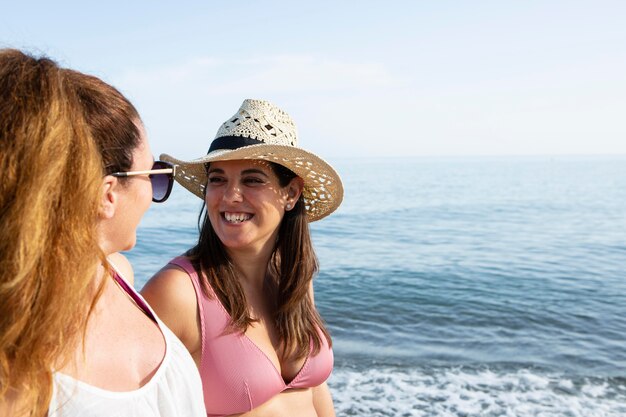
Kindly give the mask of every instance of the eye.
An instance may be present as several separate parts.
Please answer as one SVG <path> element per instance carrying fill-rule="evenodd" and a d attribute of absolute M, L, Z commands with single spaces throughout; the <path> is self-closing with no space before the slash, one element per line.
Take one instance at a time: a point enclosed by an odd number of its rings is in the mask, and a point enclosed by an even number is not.
<path fill-rule="evenodd" d="M 253 176 L 248 176 L 250 177 L 246 177 L 243 179 L 243 183 L 247 185 L 255 185 L 264 184 L 265 182 L 265 180 L 261 178 Z"/>
<path fill-rule="evenodd" d="M 214 175 L 215 176 L 210 176 L 208 179 L 208 183 L 216 185 L 225 182 L 225 179 L 222 177 Z"/>

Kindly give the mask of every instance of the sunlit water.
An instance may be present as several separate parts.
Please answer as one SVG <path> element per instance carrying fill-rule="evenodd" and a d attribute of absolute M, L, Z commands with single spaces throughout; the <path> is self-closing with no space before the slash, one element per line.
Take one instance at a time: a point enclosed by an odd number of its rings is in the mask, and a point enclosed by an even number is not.
<path fill-rule="evenodd" d="M 316 302 L 333 335 L 336 363 L 330 383 L 338 416 L 626 416 L 626 158 L 525 157 L 521 158 L 431 158 L 333 161 L 344 181 L 347 196 L 339 211 L 311 227 L 322 270 L 315 282 Z M 169 202 L 151 207 L 139 230 L 137 247 L 128 254 L 135 268 L 138 287 L 163 264 L 192 245 L 196 237 L 200 200 L 178 186 Z"/>

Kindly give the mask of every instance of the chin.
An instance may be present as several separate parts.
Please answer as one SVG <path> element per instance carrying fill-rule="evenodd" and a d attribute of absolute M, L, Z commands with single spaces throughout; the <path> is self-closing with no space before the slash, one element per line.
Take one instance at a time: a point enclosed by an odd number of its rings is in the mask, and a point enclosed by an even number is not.
<path fill-rule="evenodd" d="M 129 251 L 135 247 L 136 243 L 136 236 L 132 241 L 126 244 L 120 251 L 121 252 Z"/>
<path fill-rule="evenodd" d="M 225 239 L 220 238 L 222 245 L 226 248 L 230 250 L 244 250 L 254 246 L 259 242 L 255 242 L 253 239 L 245 238 L 241 238 L 233 237 L 235 238 Z"/>
<path fill-rule="evenodd" d="M 247 242 L 240 242 L 226 241 L 222 241 L 222 245 L 223 244 L 225 248 L 232 250 L 238 250 L 247 248 L 250 244 Z"/>

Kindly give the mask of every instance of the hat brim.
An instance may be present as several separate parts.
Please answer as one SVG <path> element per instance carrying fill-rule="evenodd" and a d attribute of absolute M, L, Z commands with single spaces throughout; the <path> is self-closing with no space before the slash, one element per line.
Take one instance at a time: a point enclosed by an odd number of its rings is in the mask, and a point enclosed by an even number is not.
<path fill-rule="evenodd" d="M 189 161 L 181 161 L 165 153 L 160 156 L 161 160 L 177 165 L 175 180 L 185 188 L 200 198 L 204 199 L 207 176 L 205 164 L 217 161 L 240 160 L 263 160 L 276 163 L 286 167 L 303 179 L 304 183 L 303 195 L 309 222 L 315 221 L 327 216 L 337 209 L 343 199 L 343 188 L 341 180 L 337 172 L 331 166 L 318 156 L 305 150 L 291 146 L 260 144 L 247 146 L 232 150 L 222 149 L 211 152 L 204 157 Z"/>

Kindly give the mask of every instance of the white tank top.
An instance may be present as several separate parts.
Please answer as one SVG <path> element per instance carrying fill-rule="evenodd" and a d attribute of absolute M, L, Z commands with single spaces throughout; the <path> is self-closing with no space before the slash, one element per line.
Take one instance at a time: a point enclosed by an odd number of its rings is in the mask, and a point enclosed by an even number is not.
<path fill-rule="evenodd" d="M 201 381 L 198 370 L 189 353 L 182 343 L 160 320 L 139 294 L 130 286 L 121 284 L 131 296 L 139 297 L 145 307 L 151 312 L 164 336 L 166 347 L 165 356 L 159 368 L 148 383 L 136 390 L 124 392 L 108 391 L 88 384 L 58 372 L 53 374 L 53 394 L 48 413 L 49 417 L 183 417 L 191 416 L 206 417 Z"/>

